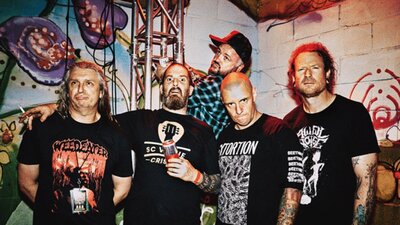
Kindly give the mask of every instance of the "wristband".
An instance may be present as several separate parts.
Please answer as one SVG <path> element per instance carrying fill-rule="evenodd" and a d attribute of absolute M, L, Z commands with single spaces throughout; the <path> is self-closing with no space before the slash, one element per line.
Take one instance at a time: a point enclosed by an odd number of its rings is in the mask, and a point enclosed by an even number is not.
<path fill-rule="evenodd" d="M 197 172 L 194 182 L 194 184 L 198 185 L 200 182 L 201 177 L 201 173 L 197 170 Z"/>

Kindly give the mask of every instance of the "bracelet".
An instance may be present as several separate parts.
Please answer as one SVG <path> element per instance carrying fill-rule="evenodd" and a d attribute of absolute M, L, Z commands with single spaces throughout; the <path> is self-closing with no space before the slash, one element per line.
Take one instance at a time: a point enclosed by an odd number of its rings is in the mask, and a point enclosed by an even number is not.
<path fill-rule="evenodd" d="M 194 181 L 194 184 L 198 185 L 200 182 L 201 174 L 197 169 L 197 173 Z"/>

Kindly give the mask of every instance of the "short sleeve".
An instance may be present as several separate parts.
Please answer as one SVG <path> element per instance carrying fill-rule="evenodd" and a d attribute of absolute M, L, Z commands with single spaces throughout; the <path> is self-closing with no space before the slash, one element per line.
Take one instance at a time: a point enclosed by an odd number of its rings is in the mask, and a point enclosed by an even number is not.
<path fill-rule="evenodd" d="M 353 148 L 352 146 L 353 152 L 352 157 L 372 153 L 376 153 L 380 152 L 375 132 L 369 113 L 361 103 L 357 103 L 357 107 L 356 111 L 351 115 L 354 115 L 353 119 L 354 123 L 352 125 L 354 138 L 351 138 L 351 143 L 353 143 Z"/>
<path fill-rule="evenodd" d="M 112 173 L 117 176 L 121 177 L 125 177 L 132 176 L 133 170 L 132 165 L 132 155 L 130 146 L 128 142 L 124 137 L 122 134 L 121 136 L 117 142 L 118 158 L 113 171 Z"/>
<path fill-rule="evenodd" d="M 303 149 L 299 142 L 298 138 L 294 131 L 289 128 L 285 126 L 281 131 L 279 137 L 279 141 L 282 147 L 282 151 L 285 155 L 286 172 L 285 187 L 295 188 L 301 190 L 302 190 L 304 180 L 302 158 L 303 160 Z"/>
<path fill-rule="evenodd" d="M 206 172 L 208 174 L 219 174 L 220 172 L 218 162 L 218 155 L 217 144 L 215 138 L 210 129 L 209 134 L 210 132 L 209 138 L 207 138 L 207 140 L 204 145 L 205 151 L 205 165 L 204 172 Z"/>
<path fill-rule="evenodd" d="M 38 130 L 41 129 L 37 126 L 41 125 L 35 122 L 38 120 L 35 120 L 33 125 L 34 129 L 32 130 L 26 130 L 23 136 L 22 141 L 20 145 L 19 150 L 17 157 L 17 160 L 21 163 L 29 165 L 35 165 L 40 163 L 40 153 L 39 149 L 40 143 L 38 138 Z"/>

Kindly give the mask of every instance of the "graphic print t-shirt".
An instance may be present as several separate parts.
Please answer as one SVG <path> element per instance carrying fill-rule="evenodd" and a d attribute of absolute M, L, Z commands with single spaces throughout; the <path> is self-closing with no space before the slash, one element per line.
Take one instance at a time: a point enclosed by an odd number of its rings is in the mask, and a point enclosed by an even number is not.
<path fill-rule="evenodd" d="M 39 187 L 35 204 L 35 224 L 42 224 L 45 218 L 55 224 L 114 224 L 114 206 L 112 201 L 113 189 L 111 174 L 123 177 L 131 176 L 132 172 L 130 152 L 128 142 L 119 135 L 112 134 L 112 127 L 108 126 L 101 120 L 93 124 L 82 124 L 70 119 L 63 120 L 56 114 L 42 124 L 36 123 L 33 130 L 26 133 L 22 141 L 18 158 L 21 163 L 28 164 L 40 164 Z"/>
<path fill-rule="evenodd" d="M 333 103 L 327 108 L 321 112 L 313 114 L 305 113 L 302 106 L 297 107 L 284 118 L 295 131 L 304 150 L 304 155 L 303 159 L 305 180 L 303 187 L 303 193 L 299 210 L 296 220 L 296 224 L 300 225 L 339 224 L 351 224 L 353 215 L 354 199 L 356 187 L 356 177 L 354 173 L 351 159 L 353 157 L 370 153 L 379 152 L 379 149 L 371 120 L 367 111 L 362 104 L 347 99 L 339 95 L 337 95 Z"/>
<path fill-rule="evenodd" d="M 280 201 L 284 188 L 290 187 L 292 188 L 301 189 L 303 183 L 302 166 L 301 162 L 302 156 L 302 151 L 295 133 L 291 130 L 279 119 L 263 114 L 252 126 L 243 130 L 236 130 L 233 124 L 229 125 L 221 134 L 217 142 L 219 149 L 219 164 L 221 172 L 221 179 L 222 183 L 218 198 L 218 218 L 223 222 L 229 224 L 241 225 L 252 224 L 276 224 Z"/>
<path fill-rule="evenodd" d="M 129 225 L 159 224 L 170 225 L 195 225 L 200 224 L 200 197 L 201 191 L 195 184 L 168 175 L 165 165 L 164 151 L 162 147 L 162 142 L 170 139 L 174 140 L 180 157 L 186 159 L 197 169 L 208 174 L 215 174 L 219 173 L 218 164 L 218 158 L 215 138 L 210 127 L 205 123 L 188 115 L 182 115 L 169 112 L 162 109 L 153 111 L 147 110 L 140 110 L 124 113 L 116 117 L 119 123 L 129 135 L 136 158 L 136 168 L 131 191 L 128 197 L 124 211 L 124 224 Z"/>

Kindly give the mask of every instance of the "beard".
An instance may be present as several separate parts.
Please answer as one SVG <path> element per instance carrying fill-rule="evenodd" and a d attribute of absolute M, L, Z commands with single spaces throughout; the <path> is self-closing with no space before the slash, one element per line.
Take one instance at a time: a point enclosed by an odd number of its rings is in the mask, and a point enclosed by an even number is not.
<path fill-rule="evenodd" d="M 167 97 L 164 97 L 164 101 L 163 101 L 165 106 L 169 109 L 173 110 L 177 110 L 181 109 L 185 107 L 185 103 L 182 98 L 181 98 L 177 96 L 171 96 Z"/>
<path fill-rule="evenodd" d="M 181 92 L 182 94 L 182 96 L 176 95 L 171 95 L 171 93 L 172 89 L 167 96 L 163 96 L 163 102 L 165 106 L 169 109 L 174 110 L 178 110 L 183 108 L 186 106 L 186 102 L 187 98 L 185 94 Z"/>
<path fill-rule="evenodd" d="M 298 91 L 303 97 L 310 98 L 318 96 L 323 92 L 326 90 L 326 85 L 321 85 L 323 84 L 310 88 L 300 86 L 300 88 L 298 88 Z"/>
<path fill-rule="evenodd" d="M 216 62 L 212 62 L 212 64 L 210 66 L 208 70 L 208 74 L 215 75 L 219 75 L 220 69 L 220 65 Z"/>

